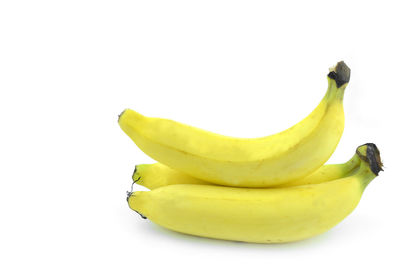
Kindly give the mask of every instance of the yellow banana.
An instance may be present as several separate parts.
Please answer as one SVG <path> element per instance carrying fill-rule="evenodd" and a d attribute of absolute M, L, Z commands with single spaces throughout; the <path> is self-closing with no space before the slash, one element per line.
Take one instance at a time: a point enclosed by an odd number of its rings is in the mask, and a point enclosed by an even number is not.
<path fill-rule="evenodd" d="M 266 187 L 279 185 L 300 179 L 312 173 L 324 164 L 334 151 L 341 137 L 344 127 L 343 96 L 350 77 L 350 70 L 343 62 L 339 62 L 328 75 L 328 89 L 324 97 L 311 114 L 296 125 L 280 133 L 266 137 L 256 138 L 237 138 L 224 136 L 206 131 L 166 119 L 152 118 L 146 117 L 130 109 L 125 110 L 119 117 L 119 124 L 123 131 L 147 154 L 154 159 L 172 168 L 208 182 L 223 185 L 245 187 Z"/>
<path fill-rule="evenodd" d="M 274 188 L 260 189 L 227 187 L 211 185 L 178 184 L 161 187 L 151 191 L 141 191 L 128 193 L 128 199 L 129 207 L 155 223 L 175 231 L 205 237 L 237 241 L 264 243 L 290 242 L 308 238 L 323 233 L 337 224 L 355 209 L 365 188 L 378 174 L 382 167 L 378 150 L 374 144 L 365 144 L 358 149 L 361 159 L 360 169 L 352 176 L 322 183 L 283 188 Z"/>
<path fill-rule="evenodd" d="M 160 163 L 155 163 L 153 164 L 142 164 L 135 166 L 135 170 L 132 177 L 134 182 L 151 190 L 157 188 L 164 186 L 176 184 L 192 184 L 213 185 L 213 184 L 191 176 L 179 171 L 173 169 Z"/>
<path fill-rule="evenodd" d="M 136 166 L 132 177 L 134 182 L 151 190 L 164 186 L 178 184 L 190 184 L 213 185 L 213 184 L 191 176 L 179 171 L 172 169 L 169 167 L 160 163 L 156 163 L 152 164 L 141 164 Z M 296 186 L 308 184 L 316 184 L 348 176 L 354 173 L 354 171 L 358 170 L 360 164 L 360 160 L 358 154 L 355 154 L 350 160 L 345 163 L 339 164 L 329 164 L 321 167 L 310 175 L 295 181 L 280 185 L 277 187 L 283 187 Z"/>

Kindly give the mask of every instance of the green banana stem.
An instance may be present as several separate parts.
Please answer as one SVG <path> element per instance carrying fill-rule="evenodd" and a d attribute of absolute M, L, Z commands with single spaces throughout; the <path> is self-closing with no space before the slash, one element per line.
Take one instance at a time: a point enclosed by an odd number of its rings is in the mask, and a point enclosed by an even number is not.
<path fill-rule="evenodd" d="M 343 177 L 347 177 L 355 174 L 360 168 L 360 160 L 361 160 L 358 154 L 356 152 L 351 159 L 343 164 L 343 172 L 345 172 L 343 175 Z"/>

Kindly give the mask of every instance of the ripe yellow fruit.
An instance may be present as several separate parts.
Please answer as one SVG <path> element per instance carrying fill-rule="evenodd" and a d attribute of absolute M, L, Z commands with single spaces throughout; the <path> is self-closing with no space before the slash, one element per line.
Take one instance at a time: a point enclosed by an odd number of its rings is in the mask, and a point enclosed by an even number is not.
<path fill-rule="evenodd" d="M 119 124 L 123 131 L 147 154 L 154 159 L 174 169 L 208 182 L 222 185 L 244 187 L 268 187 L 280 185 L 298 180 L 310 174 L 322 166 L 329 158 L 334 151 L 341 137 L 344 127 L 343 96 L 350 77 L 350 70 L 343 62 L 339 62 L 328 75 L 328 89 L 323 99 L 310 115 L 294 126 L 280 133 L 266 137 L 254 138 L 238 138 L 225 136 L 213 133 L 173 121 L 164 119 L 146 117 L 132 110 L 127 109 L 120 115 Z"/>
<path fill-rule="evenodd" d="M 128 194 L 128 201 L 130 208 L 158 224 L 174 231 L 205 237 L 229 240 L 262 243 L 274 243 L 295 241 L 307 238 L 323 233 L 337 224 L 355 209 L 365 188 L 378 174 L 382 166 L 378 150 L 374 144 L 365 144 L 358 149 L 361 159 L 361 164 L 359 169 L 354 175 L 322 183 L 282 188 L 259 189 L 227 187 L 211 185 L 178 184 L 161 187 L 150 191 L 140 191 Z"/>

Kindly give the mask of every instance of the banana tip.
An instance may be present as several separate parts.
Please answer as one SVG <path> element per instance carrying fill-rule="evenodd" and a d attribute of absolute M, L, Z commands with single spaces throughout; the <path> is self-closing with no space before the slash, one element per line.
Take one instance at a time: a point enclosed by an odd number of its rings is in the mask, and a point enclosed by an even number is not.
<path fill-rule="evenodd" d="M 133 196 L 134 196 L 134 192 L 130 191 L 132 192 L 127 191 L 127 201 L 129 205 L 129 199 Z M 132 208 L 130 204 L 129 206 L 130 206 L 132 210 L 133 210 L 138 214 L 144 219 L 147 219 L 147 217 L 138 211 Z"/>
<path fill-rule="evenodd" d="M 334 80 L 335 80 L 337 87 L 339 88 L 348 83 L 350 79 L 351 70 L 350 69 L 344 62 L 345 61 L 341 61 L 337 63 L 335 67 L 331 68 L 330 69 L 330 73 L 329 71 L 328 77 Z"/>
<path fill-rule="evenodd" d="M 126 199 L 129 204 L 129 198 L 132 196 L 133 192 L 131 191 L 127 191 L 126 194 L 127 195 Z"/>
<path fill-rule="evenodd" d="M 378 150 L 377 146 L 373 143 L 367 143 L 363 145 L 362 145 L 357 148 L 357 153 L 361 159 L 367 162 L 368 162 L 370 168 L 373 173 L 377 176 L 378 176 L 379 172 L 384 170 L 383 169 L 383 164 L 381 160 L 379 148 Z M 365 152 L 360 153 L 362 152 L 359 150 L 364 149 L 361 147 L 366 147 L 366 148 Z"/>
<path fill-rule="evenodd" d="M 136 165 L 135 165 L 134 171 L 132 175 L 133 181 L 135 176 L 136 172 L 137 174 L 137 170 L 138 166 Z"/>
<path fill-rule="evenodd" d="M 126 111 L 128 109 L 124 109 L 118 116 L 118 123 L 120 121 L 121 117 Z"/>

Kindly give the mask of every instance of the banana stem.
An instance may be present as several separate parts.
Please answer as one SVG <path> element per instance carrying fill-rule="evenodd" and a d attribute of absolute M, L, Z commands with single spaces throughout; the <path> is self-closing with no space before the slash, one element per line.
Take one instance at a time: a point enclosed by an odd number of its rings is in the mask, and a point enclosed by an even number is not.
<path fill-rule="evenodd" d="M 361 164 L 359 172 L 357 174 L 360 178 L 364 190 L 368 184 L 378 175 L 380 171 L 383 171 L 382 167 L 383 167 L 380 156 L 380 153 L 376 145 L 372 143 L 368 143 L 363 145 L 362 145 L 357 148 L 357 154 L 361 160 Z"/>
<path fill-rule="evenodd" d="M 339 61 L 335 67 L 330 69 L 331 70 L 328 75 L 329 78 L 334 80 L 336 83 L 337 88 L 341 88 L 341 87 L 349 82 L 350 78 L 351 71 L 349 67 L 343 62 L 345 61 Z"/>
<path fill-rule="evenodd" d="M 367 143 L 358 147 L 356 152 L 360 159 L 368 164 L 371 171 L 377 176 L 378 176 L 379 172 L 384 170 L 383 169 L 383 164 L 381 160 L 380 153 L 380 152 L 376 145 L 372 143 Z"/>

